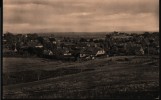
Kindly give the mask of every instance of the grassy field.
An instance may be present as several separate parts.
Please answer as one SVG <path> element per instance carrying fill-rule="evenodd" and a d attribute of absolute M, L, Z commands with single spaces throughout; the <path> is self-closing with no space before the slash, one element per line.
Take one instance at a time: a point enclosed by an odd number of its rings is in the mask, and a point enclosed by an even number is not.
<path fill-rule="evenodd" d="M 69 62 L 55 61 L 38 58 L 3 58 L 3 79 L 4 77 L 3 84 L 4 82 L 3 89 L 3 98 L 31 98 L 41 99 L 45 98 L 49 99 L 54 98 L 85 99 L 89 98 L 92 99 L 111 99 L 109 98 L 118 99 L 149 99 L 153 99 L 158 98 L 159 94 L 159 57 L 137 57 L 131 56 L 129 57 L 124 56 L 120 57 L 114 57 L 99 59 L 92 60 L 84 62 Z"/>

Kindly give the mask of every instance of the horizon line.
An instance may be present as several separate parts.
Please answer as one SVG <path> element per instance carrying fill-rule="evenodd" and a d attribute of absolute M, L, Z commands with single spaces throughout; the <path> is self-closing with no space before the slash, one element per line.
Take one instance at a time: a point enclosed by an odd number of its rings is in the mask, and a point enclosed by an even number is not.
<path fill-rule="evenodd" d="M 63 31 L 58 32 L 60 31 L 56 32 L 17 32 L 5 31 L 7 32 L 3 32 L 3 34 L 8 33 L 8 32 L 14 34 L 35 34 L 33 33 L 40 34 L 44 34 L 57 33 L 106 33 L 119 32 L 119 33 L 123 32 L 127 33 L 126 32 L 130 33 L 129 32 L 133 33 L 137 33 L 148 32 L 160 32 L 158 31 L 107 31 L 93 32 L 95 31 L 91 32 L 93 31 L 89 32 L 82 32 L 84 31 L 80 32 L 76 32 L 72 31 L 74 32 L 70 31 L 63 32 Z"/>

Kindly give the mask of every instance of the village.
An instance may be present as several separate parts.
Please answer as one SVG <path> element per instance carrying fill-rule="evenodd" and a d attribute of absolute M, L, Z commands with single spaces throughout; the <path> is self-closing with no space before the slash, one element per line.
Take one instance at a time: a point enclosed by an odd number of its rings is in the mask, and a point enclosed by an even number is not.
<path fill-rule="evenodd" d="M 4 99 L 82 99 L 117 99 L 128 100 L 135 99 L 140 100 L 145 99 L 160 100 L 160 75 L 159 71 L 160 63 L 160 53 L 159 8 L 159 0 L 2 0 L 1 15 L 2 20 L 1 23 L 2 28 L 1 43 L 2 52 L 1 63 L 1 98 Z"/>
<path fill-rule="evenodd" d="M 51 59 L 63 60 L 72 61 L 79 61 L 90 60 L 104 57 L 119 56 L 128 56 L 132 55 L 141 56 L 158 55 L 159 53 L 159 34 L 158 32 L 148 33 L 150 32 L 145 32 L 141 34 L 137 34 L 133 33 L 129 34 L 121 32 L 115 32 L 115 31 L 105 35 L 104 38 L 93 38 L 79 37 L 81 38 L 68 37 L 66 34 L 66 37 L 57 37 L 54 35 L 44 36 L 40 36 L 40 35 L 36 33 L 30 34 L 15 34 L 8 32 L 4 34 L 3 35 L 3 56 L 6 57 L 13 57 L 11 56 L 18 57 L 41 57 Z"/>
<path fill-rule="evenodd" d="M 24 98 L 38 98 L 42 99 L 46 98 L 50 99 L 51 98 L 100 98 L 140 98 L 151 99 L 158 98 L 159 92 L 159 34 L 154 32 L 150 33 L 146 32 L 142 34 L 130 34 L 124 33 L 112 32 L 112 33 L 96 36 L 84 36 L 80 37 L 74 36 L 58 36 L 54 34 L 46 35 L 44 36 L 40 34 L 18 34 L 8 33 L 4 34 L 3 39 L 3 97 L 8 99 L 17 98 L 17 99 Z"/>

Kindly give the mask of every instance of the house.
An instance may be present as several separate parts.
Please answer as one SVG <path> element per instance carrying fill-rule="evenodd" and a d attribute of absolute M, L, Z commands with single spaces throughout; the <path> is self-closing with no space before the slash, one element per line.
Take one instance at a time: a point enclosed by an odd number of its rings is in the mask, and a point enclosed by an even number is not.
<path fill-rule="evenodd" d="M 48 43 L 49 42 L 50 42 L 49 38 L 45 37 L 43 37 L 44 42 Z"/>
<path fill-rule="evenodd" d="M 45 55 L 49 55 L 49 56 L 53 55 L 53 52 L 50 50 L 44 50 L 43 53 Z"/>
<path fill-rule="evenodd" d="M 68 50 L 70 49 L 64 48 L 62 51 L 64 56 L 71 56 L 73 54 Z"/>
<path fill-rule="evenodd" d="M 43 48 L 43 45 L 36 45 L 35 48 Z"/>
<path fill-rule="evenodd" d="M 43 52 L 42 57 L 46 58 L 51 59 L 55 58 L 53 51 L 49 50 L 50 49 L 47 49 L 43 50 Z"/>
<path fill-rule="evenodd" d="M 91 57 L 104 55 L 106 53 L 104 49 L 97 47 L 87 47 L 83 49 L 80 53 L 80 58 L 82 58 L 90 56 Z"/>
<path fill-rule="evenodd" d="M 62 60 L 69 60 L 69 61 L 73 60 L 74 62 L 75 58 L 72 54 L 72 51 L 69 49 L 64 47 L 64 48 L 59 47 L 57 48 L 56 48 L 52 50 L 48 50 L 44 51 L 44 55 L 45 53 L 46 55 L 45 54 L 44 57 L 53 59 Z"/>
<path fill-rule="evenodd" d="M 99 47 L 96 51 L 96 53 L 97 51 L 96 56 L 104 55 L 106 53 L 104 49 L 100 48 Z"/>
<path fill-rule="evenodd" d="M 135 54 L 138 55 L 144 55 L 144 51 L 142 47 L 142 46 L 138 47 L 137 47 L 133 50 L 135 50 Z"/>
<path fill-rule="evenodd" d="M 55 55 L 59 57 L 62 56 L 62 57 L 65 56 L 71 56 L 72 54 L 70 49 L 65 47 L 61 48 L 62 47 L 57 47 L 59 48 L 56 48 L 52 50 L 54 56 Z"/>
<path fill-rule="evenodd" d="M 52 37 L 49 37 L 49 41 L 54 44 L 57 44 L 57 42 L 56 38 Z"/>
<path fill-rule="evenodd" d="M 35 48 L 41 48 L 45 47 L 41 44 L 39 42 L 36 46 L 35 44 Z"/>
<path fill-rule="evenodd" d="M 87 47 L 100 47 L 101 46 L 100 43 L 88 42 L 86 44 Z"/>

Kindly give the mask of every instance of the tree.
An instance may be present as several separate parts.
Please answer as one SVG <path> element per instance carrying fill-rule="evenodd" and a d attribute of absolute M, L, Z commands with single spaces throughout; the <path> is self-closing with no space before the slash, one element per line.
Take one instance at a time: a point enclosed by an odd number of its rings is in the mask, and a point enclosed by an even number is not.
<path fill-rule="evenodd" d="M 100 41 L 96 39 L 96 40 L 93 41 L 96 43 L 98 43 Z"/>
<path fill-rule="evenodd" d="M 97 40 L 101 43 L 103 43 L 105 41 L 102 39 Z"/>
<path fill-rule="evenodd" d="M 144 35 L 143 33 L 144 38 L 145 38 L 149 37 L 150 33 L 148 32 L 144 32 Z"/>
<path fill-rule="evenodd" d="M 6 39 L 8 43 L 9 44 L 15 42 L 15 40 L 16 40 L 14 35 L 12 33 L 8 32 L 7 31 L 5 35 L 4 33 L 4 39 Z"/>
<path fill-rule="evenodd" d="M 90 38 L 89 42 L 93 42 L 93 38 Z"/>
<path fill-rule="evenodd" d="M 84 38 L 82 38 L 81 37 L 80 42 L 86 42 L 88 41 Z"/>
<path fill-rule="evenodd" d="M 44 41 L 43 37 L 39 36 L 38 38 L 37 36 L 37 39 L 42 45 Z"/>

